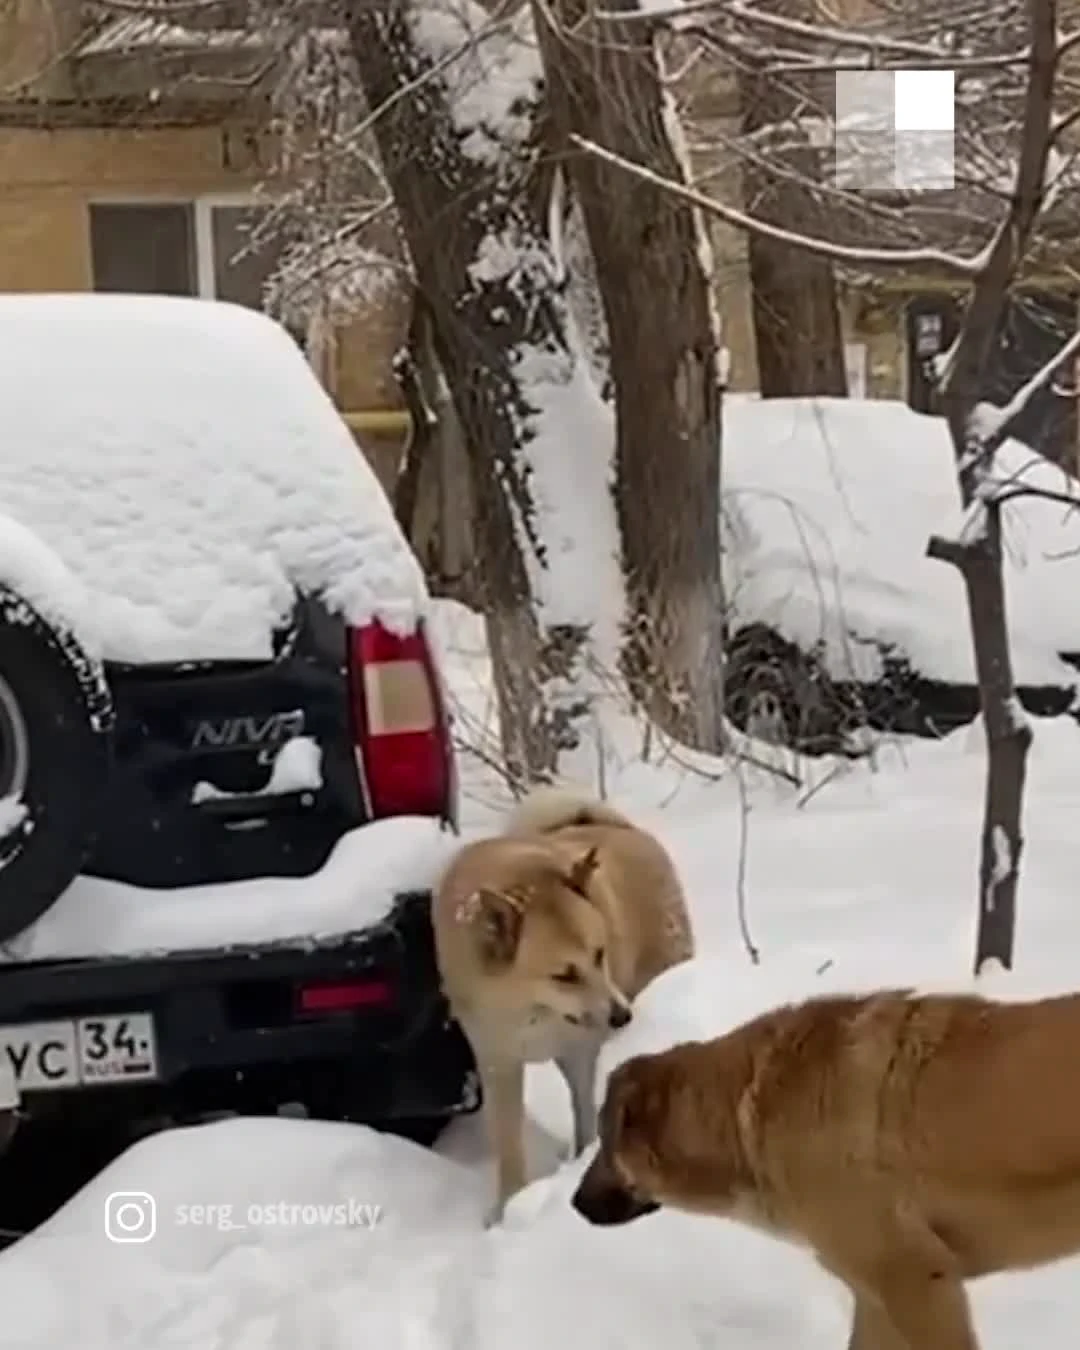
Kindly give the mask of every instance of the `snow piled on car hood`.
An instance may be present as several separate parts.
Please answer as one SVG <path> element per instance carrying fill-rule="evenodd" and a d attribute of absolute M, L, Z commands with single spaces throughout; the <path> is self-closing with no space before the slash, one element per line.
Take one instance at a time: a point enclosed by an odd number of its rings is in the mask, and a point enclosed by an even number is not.
<path fill-rule="evenodd" d="M 274 629 L 288 619 L 298 589 L 317 595 L 354 625 L 376 618 L 399 630 L 410 630 L 427 603 L 422 573 L 400 532 L 385 494 L 326 392 L 285 330 L 261 313 L 224 303 L 157 295 L 0 295 L 0 509 L 51 549 L 77 585 L 37 585 L 80 610 L 67 619 L 111 660 L 135 662 L 265 658 L 272 654 Z M 17 568 L 0 549 L 0 581 L 24 586 L 31 559 L 20 549 Z"/>
<path fill-rule="evenodd" d="M 930 533 L 956 534 L 962 522 L 951 445 L 944 420 L 918 414 L 896 401 L 827 399 L 761 400 L 753 396 L 729 396 L 725 403 L 723 457 L 728 595 L 736 624 L 763 622 L 803 647 L 822 641 L 826 666 L 833 675 L 871 679 L 881 671 L 878 643 L 893 644 L 924 676 L 957 683 L 974 682 L 974 662 L 964 588 L 957 569 L 925 556 Z M 1058 655 L 1080 649 L 1080 513 L 1060 504 L 1022 498 L 1003 507 L 1008 614 L 1016 679 L 1020 684 L 1073 684 L 1078 676 Z M 1009 440 L 995 460 L 1000 476 L 1080 498 L 1080 486 L 1025 445 Z"/>

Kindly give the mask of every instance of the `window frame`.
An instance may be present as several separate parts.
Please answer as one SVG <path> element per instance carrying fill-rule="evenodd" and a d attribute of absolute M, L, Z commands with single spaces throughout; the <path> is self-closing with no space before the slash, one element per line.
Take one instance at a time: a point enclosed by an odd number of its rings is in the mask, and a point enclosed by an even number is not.
<path fill-rule="evenodd" d="M 87 200 L 87 234 L 89 242 L 90 228 L 90 211 L 96 206 L 142 207 L 169 206 L 190 208 L 193 219 L 193 233 L 195 298 L 218 300 L 216 281 L 217 259 L 215 255 L 213 227 L 213 212 L 216 207 L 237 208 L 254 208 L 272 205 L 253 191 L 235 190 L 184 196 L 176 194 L 96 194 Z M 95 289 L 96 279 L 93 275 L 93 260 L 90 256 L 91 289 Z"/>

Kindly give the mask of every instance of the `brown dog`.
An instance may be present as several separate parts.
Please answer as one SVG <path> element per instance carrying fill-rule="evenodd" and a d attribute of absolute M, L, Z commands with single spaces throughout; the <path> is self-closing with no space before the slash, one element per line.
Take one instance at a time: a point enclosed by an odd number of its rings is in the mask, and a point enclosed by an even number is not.
<path fill-rule="evenodd" d="M 482 1082 L 487 1120 L 498 1167 L 497 1199 L 489 1219 L 500 1218 L 508 1199 L 525 1185 L 524 1130 L 524 1065 L 554 1059 L 569 1086 L 572 1101 L 575 1151 L 581 1152 L 596 1135 L 595 1079 L 598 1053 L 608 1033 L 630 1021 L 630 1002 L 655 975 L 694 954 L 690 925 L 675 867 L 658 841 L 614 809 L 579 792 L 541 788 L 519 803 L 502 836 L 470 843 L 457 855 L 434 893 L 433 920 L 440 975 L 449 1004 L 474 1049 Z"/>
<path fill-rule="evenodd" d="M 893 990 L 866 997 L 825 997 L 770 1012 L 713 1041 L 689 1043 L 624 1062 L 611 1076 L 600 1118 L 600 1148 L 573 1197 L 573 1207 L 593 1224 L 624 1223 L 664 1205 L 739 1220 L 810 1248 L 824 1267 L 845 1282 L 856 1298 L 849 1350 L 979 1350 L 963 1281 L 993 1272 L 1034 1267 L 1080 1252 L 1080 994 L 1025 1003 L 999 1003 L 968 995 L 916 995 Z"/>

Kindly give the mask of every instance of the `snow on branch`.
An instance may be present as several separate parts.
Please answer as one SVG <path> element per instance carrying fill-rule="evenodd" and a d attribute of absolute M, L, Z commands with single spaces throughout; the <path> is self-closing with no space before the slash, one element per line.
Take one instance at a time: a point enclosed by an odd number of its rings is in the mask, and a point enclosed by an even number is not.
<path fill-rule="evenodd" d="M 411 23 L 414 40 L 438 72 L 448 97 L 455 125 L 464 139 L 463 147 L 469 158 L 493 164 L 523 147 L 533 132 L 534 105 L 542 82 L 542 67 L 528 8 L 494 19 L 477 0 L 425 0 L 412 8 Z"/>
<path fill-rule="evenodd" d="M 920 69 L 996 69 L 1027 63 L 1029 52 L 1025 48 L 988 56 L 971 55 L 955 43 L 953 30 L 947 30 L 935 42 L 918 42 L 876 32 L 862 32 L 851 26 L 844 28 L 771 13 L 741 0 L 679 0 L 675 4 L 644 0 L 636 11 L 601 10 L 593 17 L 599 22 L 670 22 L 675 29 L 685 31 L 687 26 L 683 21 L 704 14 L 836 50 L 865 52 L 867 59 L 861 67 L 885 69 L 892 63 L 918 63 Z"/>
<path fill-rule="evenodd" d="M 1063 365 L 1080 354 L 1080 330 L 1077 330 L 1049 361 L 1033 374 L 1016 392 L 1005 405 L 995 409 L 991 412 L 984 407 L 978 437 L 983 453 L 990 453 L 1006 439 L 1011 428 L 1022 414 L 1034 396 L 1049 384 Z"/>
<path fill-rule="evenodd" d="M 821 212 L 825 181 L 807 185 L 807 204 L 816 203 L 820 225 L 793 218 L 777 222 L 846 246 L 888 245 L 896 250 L 926 245 L 962 258 L 979 251 L 990 230 L 1005 211 L 1014 186 L 1021 107 L 1032 50 L 1024 3 L 1013 0 L 1003 7 L 990 0 L 967 0 L 958 8 L 944 0 L 907 0 L 903 6 L 876 3 L 849 24 L 823 14 L 819 23 L 809 10 L 792 19 L 797 10 L 743 0 L 639 0 L 627 13 L 609 0 L 593 21 L 667 24 L 683 43 L 693 43 L 740 71 L 749 63 L 782 84 L 801 107 L 814 111 L 817 123 L 805 161 L 834 154 L 837 212 Z M 868 193 L 842 187 L 862 172 L 861 156 L 871 154 L 849 114 L 844 137 L 834 137 L 835 115 L 821 78 L 841 71 L 896 70 L 908 67 L 954 73 L 956 120 L 952 153 L 953 193 L 923 193 L 903 191 Z M 1054 215 L 1036 241 L 1039 257 L 1032 265 L 1054 269 L 1066 247 L 1065 232 L 1080 174 L 1055 171 Z M 873 218 L 882 204 L 899 206 L 905 214 L 886 238 Z M 770 150 L 766 171 L 770 184 L 786 166 L 783 151 Z M 1058 59 L 1078 41 L 1071 24 L 1057 35 Z M 1080 114 L 1071 112 L 1071 99 L 1058 111 L 1062 135 Z M 735 158 L 746 159 L 747 144 L 740 138 Z M 1063 79 L 1061 95 L 1071 92 Z"/>
<path fill-rule="evenodd" d="M 166 20 L 223 10 L 226 0 L 92 0 L 98 8 L 128 14 L 134 14 L 142 17 Z"/>
<path fill-rule="evenodd" d="M 859 33 L 856 29 L 834 27 L 769 13 L 739 0 L 684 0 L 684 3 L 645 5 L 637 11 L 625 12 L 608 10 L 600 11 L 595 16 L 598 21 L 676 21 L 685 16 L 708 13 L 777 32 L 842 48 L 871 50 L 917 61 L 940 59 L 949 54 L 944 44 L 931 45 L 908 42 L 884 36 L 879 37 Z"/>
<path fill-rule="evenodd" d="M 967 259 L 936 248 L 894 249 L 844 245 L 769 224 L 749 214 L 715 200 L 689 186 L 667 179 L 644 166 L 616 154 L 575 134 L 569 138 L 582 151 L 607 162 L 737 228 L 837 262 L 877 268 L 928 268 L 958 279 L 974 280 L 986 266 L 987 249 Z"/>

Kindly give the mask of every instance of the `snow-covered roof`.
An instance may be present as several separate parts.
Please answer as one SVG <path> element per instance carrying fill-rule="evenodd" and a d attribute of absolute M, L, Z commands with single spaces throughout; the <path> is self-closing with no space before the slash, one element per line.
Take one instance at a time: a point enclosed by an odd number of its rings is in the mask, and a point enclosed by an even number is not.
<path fill-rule="evenodd" d="M 50 588 L 78 633 L 108 659 L 133 662 L 264 658 L 272 652 L 273 630 L 289 615 L 297 588 L 320 595 L 355 625 L 376 617 L 391 626 L 410 628 L 428 603 L 422 573 L 398 527 L 385 494 L 331 400 L 284 329 L 261 313 L 219 302 L 157 295 L 0 295 L 0 509 L 52 550 L 70 577 L 43 578 L 39 563 L 0 516 L 0 582 L 32 581 L 31 601 Z"/>
<path fill-rule="evenodd" d="M 149 51 L 167 54 L 225 50 L 258 49 L 266 45 L 264 39 L 242 28 L 228 27 L 195 28 L 173 23 L 152 15 L 128 15 L 109 21 L 78 47 L 77 56 L 115 55 Z"/>
<path fill-rule="evenodd" d="M 750 395 L 725 399 L 723 469 L 729 547 L 726 559 L 731 604 L 738 623 L 764 621 L 801 646 L 824 641 L 827 664 L 834 674 L 873 677 L 881 666 L 876 648 L 853 640 L 853 635 L 895 645 L 926 677 L 972 683 L 974 663 L 963 581 L 954 567 L 925 557 L 930 533 L 956 534 L 962 521 L 951 446 L 945 420 L 917 414 L 900 402 L 880 400 L 806 399 L 761 400 Z M 1058 653 L 1080 651 L 1080 510 L 1058 504 L 1023 498 L 1003 506 L 1008 617 L 1015 677 L 1021 684 L 1073 684 L 1078 677 Z M 998 475 L 1080 498 L 1080 486 L 1029 447 L 1008 440 L 994 459 Z"/>

